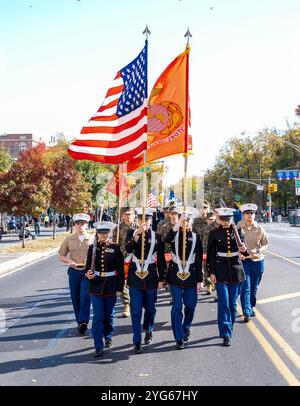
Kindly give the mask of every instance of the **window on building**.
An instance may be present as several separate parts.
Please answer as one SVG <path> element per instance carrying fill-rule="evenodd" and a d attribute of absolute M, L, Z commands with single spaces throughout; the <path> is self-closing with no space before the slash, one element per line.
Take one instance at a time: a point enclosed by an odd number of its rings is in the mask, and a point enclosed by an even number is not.
<path fill-rule="evenodd" d="M 19 146 L 19 152 L 22 153 L 23 152 L 27 149 L 26 144 L 27 143 L 20 143 Z"/>

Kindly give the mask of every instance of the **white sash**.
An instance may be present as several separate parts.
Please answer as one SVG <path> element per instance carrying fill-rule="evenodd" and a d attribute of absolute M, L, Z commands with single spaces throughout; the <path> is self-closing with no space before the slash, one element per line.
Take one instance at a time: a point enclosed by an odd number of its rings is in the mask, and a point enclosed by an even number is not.
<path fill-rule="evenodd" d="M 192 232 L 192 245 L 189 256 L 188 260 L 186 262 L 185 268 L 183 271 L 182 262 L 180 259 L 179 252 L 179 231 L 177 231 L 177 233 L 175 237 L 175 251 L 176 255 L 175 256 L 172 252 L 172 259 L 178 266 L 179 272 L 181 273 L 190 271 L 189 270 L 190 265 L 194 263 L 195 261 L 195 256 L 194 252 L 196 244 L 196 233 Z"/>
<path fill-rule="evenodd" d="M 149 264 L 151 264 L 155 262 L 156 257 L 156 253 L 153 253 L 155 246 L 155 233 L 152 229 L 151 232 L 151 243 L 149 251 L 147 257 L 145 261 L 143 270 L 142 271 L 140 260 L 132 253 L 127 257 L 126 257 L 125 261 L 128 262 L 131 260 L 135 263 L 138 272 L 147 272 Z"/>

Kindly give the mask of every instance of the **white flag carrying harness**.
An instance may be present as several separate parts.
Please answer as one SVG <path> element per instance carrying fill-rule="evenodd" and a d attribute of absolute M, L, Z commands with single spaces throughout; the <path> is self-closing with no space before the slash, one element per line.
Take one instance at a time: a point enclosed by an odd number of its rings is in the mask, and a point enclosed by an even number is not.
<path fill-rule="evenodd" d="M 175 237 L 175 251 L 176 255 L 175 256 L 173 252 L 172 254 L 172 260 L 177 264 L 179 271 L 177 272 L 177 276 L 182 280 L 186 280 L 190 275 L 189 269 L 190 265 L 194 263 L 195 261 L 195 254 L 194 252 L 196 244 L 196 233 L 192 232 L 192 245 L 189 256 L 186 262 L 185 268 L 183 269 L 179 254 L 179 231 L 177 231 L 177 233 Z"/>
<path fill-rule="evenodd" d="M 149 274 L 148 267 L 150 264 L 155 263 L 156 257 L 156 252 L 154 255 L 155 241 L 155 233 L 152 229 L 151 232 L 151 243 L 149 251 L 143 267 L 142 269 L 142 267 L 139 259 L 132 253 L 126 258 L 126 262 L 132 260 L 135 264 L 137 269 L 134 273 L 141 279 L 143 279 Z"/>

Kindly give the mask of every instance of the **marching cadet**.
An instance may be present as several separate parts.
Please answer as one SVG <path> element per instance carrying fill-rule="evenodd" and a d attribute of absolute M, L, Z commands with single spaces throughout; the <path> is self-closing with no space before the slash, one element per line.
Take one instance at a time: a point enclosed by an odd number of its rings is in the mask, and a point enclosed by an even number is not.
<path fill-rule="evenodd" d="M 240 293 L 241 284 L 245 279 L 245 275 L 240 257 L 241 252 L 245 257 L 248 256 L 246 247 L 243 241 L 243 234 L 242 230 L 237 228 L 233 222 L 233 217 L 234 209 L 228 208 L 217 208 L 219 227 L 210 231 L 208 238 L 207 255 L 207 271 L 212 282 L 216 284 L 216 288 L 218 297 L 218 322 L 220 337 L 223 338 L 223 346 L 230 346 L 234 322 L 235 322 L 237 303 L 237 299 Z"/>
<path fill-rule="evenodd" d="M 169 206 L 165 206 L 164 209 L 164 218 L 159 222 L 157 226 L 157 230 L 156 232 L 160 235 L 164 234 L 163 233 L 163 229 L 166 224 L 170 223 L 169 208 Z"/>
<path fill-rule="evenodd" d="M 141 344 L 142 339 L 141 332 L 142 309 L 144 308 L 143 330 L 146 332 L 144 340 L 144 344 L 150 344 L 152 341 L 152 334 L 154 325 L 156 310 L 155 306 L 157 298 L 157 290 L 162 288 L 165 275 L 166 266 L 164 254 L 164 246 L 160 236 L 151 229 L 152 212 L 151 209 L 145 209 L 145 224 L 142 223 L 142 208 L 136 208 L 138 226 L 138 230 L 130 230 L 127 235 L 126 251 L 130 254 L 131 262 L 129 267 L 128 278 L 127 282 L 129 287 L 131 316 L 133 331 L 133 336 L 134 352 L 139 355 L 142 351 Z M 144 256 L 145 260 L 144 265 L 141 264 L 142 238 L 144 232 Z"/>
<path fill-rule="evenodd" d="M 202 205 L 200 206 L 199 211 L 199 216 L 195 217 L 193 223 L 192 227 L 192 231 L 199 234 L 201 239 L 202 239 L 203 228 L 206 226 L 207 214 L 210 210 L 210 206 L 208 202 L 204 201 Z"/>
<path fill-rule="evenodd" d="M 93 308 L 93 314 L 92 332 L 95 348 L 95 352 L 94 357 L 97 358 L 103 356 L 103 336 L 105 340 L 105 348 L 109 348 L 112 346 L 114 307 L 118 296 L 120 296 L 124 286 L 124 258 L 118 244 L 110 242 L 109 236 L 116 225 L 110 222 L 98 222 L 93 224 L 96 230 L 95 242 L 89 247 L 86 265 L 86 275 L 89 281 L 89 290 L 91 297 Z"/>
<path fill-rule="evenodd" d="M 170 284 L 173 300 L 171 311 L 171 321 L 174 337 L 176 341 L 176 347 L 179 351 L 184 348 L 184 343 L 190 340 L 190 331 L 197 302 L 197 292 L 200 292 L 203 286 L 202 261 L 203 252 L 201 239 L 197 234 L 191 231 L 191 221 L 192 217 L 195 213 L 193 208 L 188 208 L 186 213 L 182 213 L 181 209 L 177 209 L 181 215 L 179 220 L 170 230 L 164 241 L 171 243 L 172 255 L 172 259 L 170 262 L 166 277 L 166 282 Z M 186 263 L 184 269 L 182 264 L 183 228 L 183 224 L 186 220 L 186 234 L 185 249 Z M 183 317 L 182 306 L 184 303 L 184 319 Z"/>
<path fill-rule="evenodd" d="M 198 233 L 201 239 L 203 248 L 203 255 L 205 258 L 203 261 L 203 271 L 205 279 L 205 285 L 207 288 L 207 295 L 211 295 L 211 294 L 215 287 L 208 276 L 206 268 L 206 263 L 207 247 L 208 237 L 209 233 L 212 229 L 217 227 L 216 217 L 213 211 L 206 211 L 207 207 L 204 203 L 203 208 L 203 215 L 195 219 L 196 224 L 193 223 L 192 231 Z"/>
<path fill-rule="evenodd" d="M 246 278 L 242 285 L 240 298 L 245 322 L 249 322 L 251 316 L 255 316 L 255 312 L 253 309 L 256 304 L 256 297 L 258 286 L 261 280 L 264 269 L 264 258 L 263 253 L 267 248 L 269 242 L 265 231 L 255 220 L 255 216 L 257 209 L 257 204 L 243 204 L 240 209 L 243 214 L 243 218 L 237 225 L 242 228 L 245 235 L 245 241 L 249 255 L 248 257 L 242 257 L 244 269 L 246 276 Z"/>
<path fill-rule="evenodd" d="M 165 242 L 166 237 L 168 234 L 170 230 L 178 221 L 178 212 L 177 207 L 172 201 L 169 207 L 168 214 L 169 221 L 164 224 L 161 231 L 162 240 L 164 243 L 165 251 L 165 255 L 166 253 L 168 258 L 169 257 L 172 251 L 171 249 L 171 245 L 170 244 Z M 170 298 L 169 300 L 169 304 L 172 305 L 173 304 L 173 300 L 171 292 L 169 289 L 169 285 L 165 284 L 167 288 L 166 288 L 168 292 Z M 169 265 L 168 260 L 167 262 L 167 270 Z"/>
<path fill-rule="evenodd" d="M 135 229 L 135 224 L 133 220 L 133 212 L 129 208 L 125 208 L 123 214 L 123 220 L 119 226 L 119 240 L 118 242 L 120 246 L 121 251 L 125 259 L 126 255 L 125 245 L 127 233 L 130 230 Z M 129 317 L 130 313 L 130 301 L 129 290 L 125 279 L 124 289 L 121 295 L 121 299 L 123 303 L 124 307 L 122 315 L 123 318 Z M 113 240 L 116 241 L 117 235 L 117 228 L 115 228 L 113 234 Z"/>
<path fill-rule="evenodd" d="M 92 237 L 86 232 L 89 219 L 89 215 L 84 213 L 78 213 L 73 215 L 73 220 L 75 224 L 75 233 L 65 238 L 58 252 L 60 261 L 69 265 L 68 271 L 70 292 L 76 320 L 78 324 L 78 331 L 80 334 L 84 334 L 87 328 L 90 316 L 90 308 L 91 300 L 88 291 L 88 282 L 85 276 L 85 265 L 88 249 L 92 241 Z"/>

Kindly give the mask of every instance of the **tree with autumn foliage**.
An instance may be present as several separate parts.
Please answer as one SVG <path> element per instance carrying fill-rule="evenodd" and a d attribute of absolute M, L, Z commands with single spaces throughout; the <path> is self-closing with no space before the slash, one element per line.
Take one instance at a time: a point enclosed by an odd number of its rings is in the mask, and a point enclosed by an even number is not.
<path fill-rule="evenodd" d="M 92 207 L 92 197 L 90 191 L 90 186 L 76 169 L 76 163 L 70 157 L 67 152 L 65 147 L 61 145 L 46 149 L 45 145 L 41 144 L 34 148 L 27 150 L 21 154 L 18 160 L 14 162 L 9 171 L 1 175 L 0 180 L 0 210 L 17 215 L 23 215 L 28 214 L 34 216 L 38 216 L 45 212 L 47 208 L 52 207 L 56 213 L 72 214 L 77 211 L 90 211 Z"/>
<path fill-rule="evenodd" d="M 81 174 L 76 170 L 76 163 L 68 154 L 65 148 L 56 145 L 55 147 L 49 148 L 43 157 L 43 161 L 48 170 L 48 177 L 50 184 L 51 192 L 50 201 L 50 205 L 54 210 L 54 214 L 58 213 L 71 214 L 79 211 L 86 212 L 90 212 L 92 209 L 92 196 L 90 192 L 91 185 L 86 182 Z M 55 238 L 55 221 L 53 235 Z"/>
<path fill-rule="evenodd" d="M 276 170 L 287 169 L 300 169 L 300 155 L 298 151 L 290 146 L 300 144 L 300 127 L 296 125 L 295 126 L 281 131 L 274 129 L 265 129 L 259 132 L 253 137 L 243 134 L 239 137 L 235 137 L 227 141 L 221 150 L 213 168 L 207 171 L 205 178 L 205 198 L 213 203 L 221 196 L 230 207 L 237 196 L 241 196 L 241 202 L 254 202 L 260 205 L 265 205 L 267 200 L 267 185 L 269 176 L 272 183 L 278 183 L 278 192 L 272 195 L 272 201 L 274 206 L 286 213 L 289 206 L 294 207 L 299 205 L 299 199 L 295 194 L 295 185 L 293 180 L 287 181 L 277 182 L 275 177 Z M 227 187 L 229 178 L 238 178 L 242 180 L 249 180 L 258 185 L 261 178 L 264 189 L 263 193 L 258 193 L 255 185 L 232 180 L 232 188 Z"/>
<path fill-rule="evenodd" d="M 42 157 L 45 152 L 45 145 L 41 144 L 34 148 L 24 151 L 20 156 L 18 160 L 14 162 L 9 171 L 3 174 L 0 179 L 0 186 L 1 190 L 0 197 L 0 207 L 2 211 L 6 211 L 15 215 L 20 215 L 29 214 L 36 216 L 44 212 L 45 208 L 49 205 L 51 192 L 49 180 L 47 174 L 47 169 L 42 161 Z"/>

